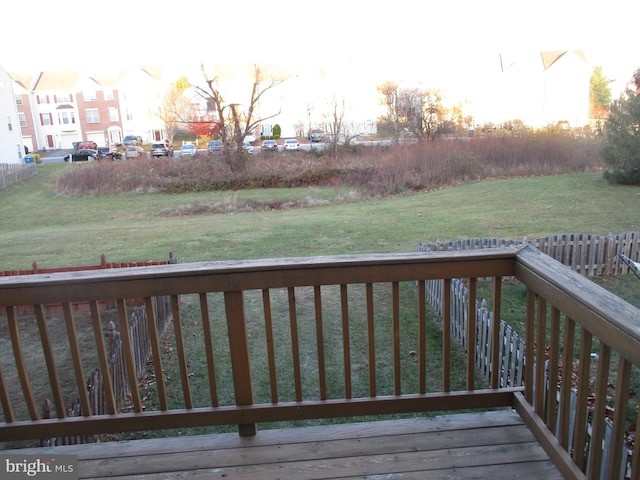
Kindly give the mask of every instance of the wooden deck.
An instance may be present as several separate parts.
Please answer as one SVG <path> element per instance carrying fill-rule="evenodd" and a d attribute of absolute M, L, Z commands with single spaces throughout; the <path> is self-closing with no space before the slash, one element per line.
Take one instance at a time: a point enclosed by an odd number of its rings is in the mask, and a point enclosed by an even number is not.
<path fill-rule="evenodd" d="M 24 453 L 40 453 L 77 454 L 79 458 L 79 478 L 142 479 L 172 479 L 176 478 L 237 480 L 242 479 L 279 480 L 290 479 L 462 479 L 475 478 L 562 479 L 561 475 L 515 411 L 501 410 L 481 413 L 448 415 L 431 418 L 369 422 L 352 424 L 259 431 L 255 437 L 241 437 L 235 433 L 212 435 L 142 440 L 28 450 L 20 450 Z"/>

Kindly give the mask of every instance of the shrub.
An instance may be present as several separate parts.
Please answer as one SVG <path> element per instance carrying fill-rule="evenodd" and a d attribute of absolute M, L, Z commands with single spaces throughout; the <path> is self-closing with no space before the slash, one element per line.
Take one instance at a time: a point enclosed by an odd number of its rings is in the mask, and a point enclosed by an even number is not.
<path fill-rule="evenodd" d="M 602 157 L 609 168 L 604 174 L 606 180 L 613 183 L 640 185 L 640 68 L 634 73 L 635 90 L 628 88 L 620 98 L 612 103 L 604 128 L 604 140 L 602 148 Z"/>
<path fill-rule="evenodd" d="M 581 172 L 601 168 L 603 164 L 598 154 L 599 144 L 592 139 L 546 133 L 528 135 L 521 137 L 480 137 L 463 140 L 444 140 L 389 147 L 364 147 L 352 150 L 342 150 L 336 159 L 319 151 L 290 153 L 286 155 L 250 155 L 247 159 L 247 172 L 241 174 L 232 172 L 220 156 L 213 155 L 186 160 L 178 158 L 139 159 L 116 162 L 102 161 L 73 170 L 59 177 L 56 188 L 59 193 L 71 195 L 105 195 L 126 192 L 165 192 L 172 193 L 271 188 L 301 187 L 317 185 L 349 185 L 371 195 L 392 194 L 408 190 L 434 189 L 453 184 L 488 178 Z"/>

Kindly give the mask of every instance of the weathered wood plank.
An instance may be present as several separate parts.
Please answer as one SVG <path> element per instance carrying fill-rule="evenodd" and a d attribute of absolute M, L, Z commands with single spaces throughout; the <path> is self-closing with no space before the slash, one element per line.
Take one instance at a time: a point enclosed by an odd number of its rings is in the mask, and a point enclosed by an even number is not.
<path fill-rule="evenodd" d="M 532 434 L 512 409 L 474 414 L 462 414 L 446 416 L 281 430 L 266 430 L 251 438 L 241 437 L 234 434 L 205 435 L 194 437 L 156 439 L 26 450 L 19 451 L 26 454 L 32 451 L 79 455 L 79 478 L 144 479 L 190 478 L 215 479 L 229 478 L 240 479 L 365 478 L 372 475 L 382 475 L 386 478 L 455 478 L 501 478 L 508 472 L 510 477 L 557 479 L 562 478 L 540 446 L 535 442 Z"/>
<path fill-rule="evenodd" d="M 513 258 L 520 248 L 505 247 L 475 251 L 390 254 L 257 260 L 208 262 L 98 271 L 69 272 L 41 275 L 0 277 L 0 305 L 25 305 L 58 303 L 60 298 L 72 298 L 76 301 L 100 300 L 106 298 L 139 297 L 219 291 L 224 292 L 255 289 L 321 285 L 333 285 L 369 282 L 413 281 L 417 279 L 513 276 Z M 78 282 L 82 283 L 82 289 L 78 289 Z"/>

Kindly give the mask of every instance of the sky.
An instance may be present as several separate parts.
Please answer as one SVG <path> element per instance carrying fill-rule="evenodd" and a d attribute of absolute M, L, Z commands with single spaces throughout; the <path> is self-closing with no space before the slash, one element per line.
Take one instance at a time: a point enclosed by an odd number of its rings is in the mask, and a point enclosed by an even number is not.
<path fill-rule="evenodd" d="M 354 91 L 364 84 L 382 83 L 387 80 L 430 88 L 444 88 L 460 97 L 473 97 L 481 94 L 500 72 L 500 54 L 515 55 L 550 50 L 583 50 L 591 66 L 602 66 L 616 96 L 640 65 L 640 46 L 635 39 L 640 10 L 640 2 L 633 0 L 592 1 L 554 0 L 521 1 L 517 0 L 398 0 L 379 2 L 356 0 L 328 0 L 313 2 L 282 0 L 205 1 L 201 0 L 113 0 L 102 2 L 91 0 L 23 0 L 3 3 L 3 21 L 0 30 L 0 66 L 9 71 L 118 69 L 123 66 L 163 65 L 190 76 L 199 75 L 200 65 L 235 63 L 278 65 L 292 72 L 321 69 L 336 86 L 349 84 Z"/>

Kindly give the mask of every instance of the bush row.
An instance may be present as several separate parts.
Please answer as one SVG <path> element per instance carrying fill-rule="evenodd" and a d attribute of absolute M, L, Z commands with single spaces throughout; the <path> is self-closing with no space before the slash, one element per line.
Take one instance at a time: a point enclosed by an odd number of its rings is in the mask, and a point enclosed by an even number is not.
<path fill-rule="evenodd" d="M 434 189 L 453 184 L 489 178 L 556 174 L 589 171 L 602 168 L 603 163 L 599 153 L 599 141 L 595 139 L 545 133 L 518 137 L 495 137 L 449 140 L 393 146 L 388 148 L 352 145 L 335 158 L 314 152 L 299 152 L 293 155 L 278 154 L 249 156 L 246 173 L 240 175 L 229 170 L 219 155 L 186 160 L 178 158 L 148 159 L 141 158 L 119 162 L 104 161 L 89 165 L 81 165 L 59 177 L 56 188 L 59 193 L 70 195 L 104 195 L 128 192 L 164 192 L 171 193 L 293 187 L 345 184 L 359 189 L 369 195 L 385 195 L 410 190 Z"/>

